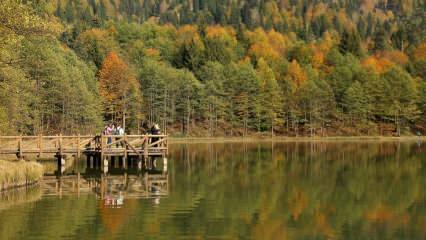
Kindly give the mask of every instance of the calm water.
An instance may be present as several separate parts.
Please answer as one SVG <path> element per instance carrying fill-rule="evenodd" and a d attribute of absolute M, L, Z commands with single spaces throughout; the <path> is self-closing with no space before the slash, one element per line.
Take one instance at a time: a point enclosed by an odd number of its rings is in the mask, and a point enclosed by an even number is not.
<path fill-rule="evenodd" d="M 68 161 L 65 176 L 60 179 L 47 175 L 42 185 L 25 191 L 16 191 L 0 194 L 0 239 L 426 239 L 426 143 L 370 142 L 316 143 L 278 143 L 176 144 L 171 146 L 167 167 L 159 160 L 155 168 L 145 173 L 136 167 L 123 170 L 114 162 L 105 175 L 101 169 L 86 167 L 86 161 Z M 52 175 L 55 170 L 55 163 L 44 162 L 46 168 Z M 75 175 L 69 174 L 80 172 L 80 179 Z"/>

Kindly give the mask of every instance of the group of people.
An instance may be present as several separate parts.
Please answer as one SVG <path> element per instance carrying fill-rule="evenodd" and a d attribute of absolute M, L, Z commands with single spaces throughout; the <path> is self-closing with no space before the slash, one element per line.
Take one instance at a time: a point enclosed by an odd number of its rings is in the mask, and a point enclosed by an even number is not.
<path fill-rule="evenodd" d="M 117 126 L 113 123 L 110 123 L 104 127 L 103 134 L 106 135 L 124 135 L 124 130 L 119 123 Z"/>
<path fill-rule="evenodd" d="M 104 129 L 102 133 L 104 135 L 109 135 L 108 139 L 107 140 L 107 144 L 111 144 L 113 140 L 113 137 L 110 135 L 114 135 L 123 136 L 125 133 L 125 131 L 123 127 L 119 124 L 110 123 L 104 127 Z M 145 132 L 152 135 L 159 135 L 162 133 L 158 124 L 154 123 L 155 124 L 152 124 L 150 128 L 147 128 L 147 132 L 146 130 Z M 157 140 L 159 139 L 157 138 L 153 138 L 152 141 Z M 144 128 L 145 130 L 145 125 Z"/>
<path fill-rule="evenodd" d="M 120 136 L 125 134 L 124 127 L 123 129 L 119 123 L 117 126 L 113 123 L 110 123 L 104 127 L 104 129 L 102 133 L 105 135 L 120 135 Z M 111 144 L 112 142 L 112 137 L 108 137 L 107 142 L 107 144 Z"/>

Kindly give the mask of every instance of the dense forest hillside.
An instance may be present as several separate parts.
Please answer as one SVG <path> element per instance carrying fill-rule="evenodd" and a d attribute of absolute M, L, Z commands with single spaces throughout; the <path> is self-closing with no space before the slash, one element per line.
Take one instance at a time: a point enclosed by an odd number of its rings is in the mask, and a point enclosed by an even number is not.
<path fill-rule="evenodd" d="M 124 0 L 41 0 L 31 1 L 5 0 L 0 3 L 0 134 L 75 133 L 98 133 L 104 123 L 112 121 L 120 122 L 125 114 L 128 133 L 138 131 L 144 123 L 158 122 L 164 130 L 175 134 L 212 136 L 219 135 L 273 134 L 280 135 L 390 135 L 426 133 L 426 6 L 422 0 L 300 0 L 262 1 L 164 0 L 160 1 Z"/>

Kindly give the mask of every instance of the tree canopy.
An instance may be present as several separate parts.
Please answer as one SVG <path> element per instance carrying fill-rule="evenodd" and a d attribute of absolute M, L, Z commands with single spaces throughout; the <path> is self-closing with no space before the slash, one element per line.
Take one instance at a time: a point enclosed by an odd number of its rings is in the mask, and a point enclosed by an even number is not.
<path fill-rule="evenodd" d="M 242 2 L 236 5 L 234 1 L 212 4 L 201 1 L 141 2 L 68 0 L 60 1 L 31 1 L 5 0 L 0 3 L 0 101 L 0 131 L 5 134 L 20 133 L 25 134 L 99 131 L 103 122 L 128 120 L 128 132 L 138 131 L 144 123 L 159 123 L 164 130 L 175 134 L 198 135 L 229 135 L 268 134 L 281 135 L 392 134 L 396 135 L 425 130 L 425 75 L 426 58 L 425 53 L 424 2 L 415 0 L 407 5 L 403 1 L 391 3 L 358 1 L 290 1 Z"/>

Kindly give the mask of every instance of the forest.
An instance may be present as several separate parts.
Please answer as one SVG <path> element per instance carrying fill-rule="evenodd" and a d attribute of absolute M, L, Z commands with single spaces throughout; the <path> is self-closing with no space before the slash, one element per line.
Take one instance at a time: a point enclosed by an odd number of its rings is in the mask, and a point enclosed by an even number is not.
<path fill-rule="evenodd" d="M 180 0 L 32 0 L 2 0 L 0 4 L 0 135 L 23 134 L 99 134 L 105 123 L 126 121 L 126 133 L 142 132 L 143 126 L 158 122 L 164 132 L 177 136 L 244 136 L 251 135 L 304 136 L 401 135 L 426 134 L 426 4 L 421 0 Z"/>

